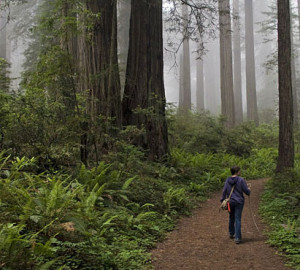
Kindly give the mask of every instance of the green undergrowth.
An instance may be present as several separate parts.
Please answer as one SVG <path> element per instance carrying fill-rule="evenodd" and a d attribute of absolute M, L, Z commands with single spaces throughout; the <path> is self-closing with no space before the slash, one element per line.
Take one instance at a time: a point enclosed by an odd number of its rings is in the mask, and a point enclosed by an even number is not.
<path fill-rule="evenodd" d="M 256 178 L 259 170 L 266 175 L 270 174 L 274 167 L 276 152 L 272 149 L 253 150 L 252 155 L 247 160 L 228 154 L 190 154 L 178 149 L 173 149 L 168 162 L 164 163 L 144 162 L 140 164 L 134 159 L 138 150 L 132 151 L 134 156 L 122 157 L 113 157 L 119 161 L 109 163 L 101 162 L 97 167 L 89 169 L 82 165 L 74 173 L 66 172 L 36 173 L 36 159 L 6 157 L 2 152 L 0 166 L 1 171 L 0 190 L 0 264 L 3 269 L 145 269 L 151 269 L 149 250 L 154 247 L 156 242 L 164 239 L 166 232 L 172 230 L 179 216 L 186 215 L 201 201 L 205 200 L 211 192 L 220 189 L 229 173 L 229 167 L 237 163 L 245 168 L 242 173 L 249 178 Z M 271 160 L 266 165 L 266 159 Z"/>
<path fill-rule="evenodd" d="M 5 137 L 3 148 L 8 150 L 0 155 L 0 268 L 4 270 L 33 269 L 79 269 L 83 270 L 94 269 L 151 269 L 151 249 L 173 229 L 179 217 L 190 214 L 192 209 L 208 198 L 211 193 L 222 188 L 225 180 L 230 174 L 229 168 L 235 165 L 242 167 L 242 176 L 248 179 L 253 179 L 271 176 L 275 168 L 277 153 L 276 146 L 278 125 L 261 125 L 257 129 L 253 123 L 246 123 L 231 130 L 224 130 L 223 123 L 224 119 L 214 117 L 208 114 L 189 114 L 181 115 L 168 111 L 169 146 L 170 153 L 163 162 L 151 162 L 145 159 L 145 151 L 131 144 L 130 130 L 122 133 L 120 137 L 116 136 L 113 149 L 102 155 L 98 164 L 91 158 L 88 163 L 95 165 L 88 167 L 81 165 L 69 168 L 64 164 L 78 164 L 77 156 L 78 148 L 77 127 L 69 117 L 69 123 L 56 121 L 52 114 L 53 106 L 43 106 L 47 99 L 35 98 L 31 95 L 26 98 L 25 108 L 21 97 L 12 103 L 16 107 L 12 115 L 10 107 L 2 106 L 2 124 Z M 44 110 L 50 121 L 45 123 L 45 118 L 40 116 Z M 51 123 L 63 124 L 62 130 Z M 24 111 L 14 104 L 20 104 Z M 60 130 L 60 137 L 54 131 Z M 36 95 L 41 93 L 31 92 Z"/>
<path fill-rule="evenodd" d="M 300 246 L 300 168 L 297 166 L 294 170 L 288 171 L 274 176 L 268 183 L 265 191 L 262 197 L 262 203 L 261 201 L 260 211 L 264 219 L 270 226 L 270 230 L 268 233 L 268 243 L 278 249 L 281 254 L 288 258 L 288 265 L 295 267 L 298 270 L 300 269 L 300 252 L 299 254 Z M 297 162 L 298 166 L 299 162 Z"/>

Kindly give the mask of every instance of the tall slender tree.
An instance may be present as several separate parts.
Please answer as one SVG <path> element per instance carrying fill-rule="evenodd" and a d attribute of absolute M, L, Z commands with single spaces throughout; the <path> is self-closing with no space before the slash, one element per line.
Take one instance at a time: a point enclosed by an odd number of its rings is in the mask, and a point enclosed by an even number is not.
<path fill-rule="evenodd" d="M 293 125 L 293 100 L 292 85 L 291 62 L 291 39 L 290 14 L 289 1 L 285 0 L 277 0 L 278 24 L 278 55 L 279 87 L 279 148 L 276 172 L 280 172 L 288 168 L 292 168 L 294 165 L 294 148 Z"/>
<path fill-rule="evenodd" d="M 247 104 L 247 116 L 248 120 L 253 120 L 257 126 L 259 124 L 257 105 L 256 84 L 255 67 L 254 41 L 253 20 L 253 5 L 252 0 L 245 0 L 245 36 L 246 58 L 246 82 Z"/>
<path fill-rule="evenodd" d="M 298 126 L 298 104 L 297 99 L 298 101 L 297 86 L 296 68 L 295 57 L 295 53 L 293 33 L 292 20 L 292 15 L 291 18 L 291 65 L 292 83 L 293 101 L 293 105 L 294 121 L 294 125 L 296 129 Z"/>
<path fill-rule="evenodd" d="M 241 64 L 241 52 L 240 29 L 240 14 L 239 10 L 240 10 L 239 0 L 233 0 L 233 46 L 234 68 L 234 92 L 235 110 L 236 124 L 240 124 L 243 120 L 243 112 L 242 91 L 242 87 Z"/>
<path fill-rule="evenodd" d="M 214 41 L 207 45 L 209 51 L 207 53 L 204 57 L 204 75 L 205 79 L 204 83 L 205 93 L 205 108 L 211 113 L 215 115 L 219 115 L 220 113 L 221 102 L 220 93 L 220 59 L 219 50 L 220 48 L 218 40 L 214 40 Z"/>
<path fill-rule="evenodd" d="M 226 126 L 228 128 L 233 128 L 235 125 L 235 111 L 234 104 L 233 81 L 232 53 L 231 27 L 230 6 L 229 0 L 219 0 L 219 13 L 220 35 L 220 61 L 221 83 L 221 92 L 222 114 L 227 117 Z"/>
<path fill-rule="evenodd" d="M 180 54 L 179 67 L 179 91 L 178 106 L 180 109 L 183 108 L 183 90 L 184 92 L 183 85 L 183 75 L 184 77 L 183 72 L 184 74 L 183 69 L 184 71 L 183 64 L 183 56 L 184 55 Z"/>
<path fill-rule="evenodd" d="M 182 98 L 183 96 L 182 109 L 185 110 L 190 110 L 191 108 L 191 82 L 190 61 L 190 49 L 189 40 L 188 25 L 189 15 L 188 11 L 188 7 L 185 3 L 182 6 L 182 13 L 184 29 L 183 40 L 183 79 L 182 77 L 183 85 L 183 93 Z"/>
<path fill-rule="evenodd" d="M 292 3 L 290 3 L 290 11 L 291 35 L 291 62 L 292 82 L 293 99 L 294 121 L 294 126 L 297 130 L 299 124 L 298 121 L 298 93 L 297 81 L 296 62 L 296 58 L 295 41 L 293 33 L 293 12 Z"/>
<path fill-rule="evenodd" d="M 298 6 L 298 18 L 299 24 L 298 22 L 299 29 L 299 33 L 300 31 L 300 0 L 297 0 Z"/>
<path fill-rule="evenodd" d="M 167 126 L 165 116 L 165 108 L 166 102 L 165 98 L 163 74 L 163 48 L 162 25 L 162 0 L 132 0 L 128 62 L 127 67 L 125 88 L 123 102 L 123 125 L 136 125 L 137 127 L 145 129 L 145 134 L 141 136 L 137 139 L 136 143 L 149 151 L 149 160 L 155 160 L 164 157 L 168 151 Z"/>
<path fill-rule="evenodd" d="M 125 84 L 125 80 L 126 70 L 128 52 L 129 42 L 129 30 L 130 18 L 131 4 L 131 0 L 125 0 L 121 1 L 118 1 L 118 43 L 119 65 L 120 73 L 121 91 L 123 92 Z"/>
<path fill-rule="evenodd" d="M 0 1 L 0 57 L 4 59 L 6 59 L 6 32 L 7 18 L 5 10 L 5 8 L 2 4 L 2 1 Z"/>
<path fill-rule="evenodd" d="M 204 98 L 204 66 L 203 59 L 197 59 L 197 78 L 196 97 L 196 107 L 199 112 L 204 111 L 205 107 Z"/>

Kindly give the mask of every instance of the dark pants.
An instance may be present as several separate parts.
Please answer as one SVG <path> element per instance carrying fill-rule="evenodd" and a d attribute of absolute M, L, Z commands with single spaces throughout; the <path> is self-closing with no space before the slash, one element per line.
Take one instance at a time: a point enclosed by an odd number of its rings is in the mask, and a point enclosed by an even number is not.
<path fill-rule="evenodd" d="M 229 234 L 231 235 L 235 235 L 235 239 L 237 240 L 241 240 L 242 237 L 241 232 L 241 220 L 243 208 L 244 204 L 240 204 L 230 203 L 230 207 L 231 211 L 229 215 Z"/>

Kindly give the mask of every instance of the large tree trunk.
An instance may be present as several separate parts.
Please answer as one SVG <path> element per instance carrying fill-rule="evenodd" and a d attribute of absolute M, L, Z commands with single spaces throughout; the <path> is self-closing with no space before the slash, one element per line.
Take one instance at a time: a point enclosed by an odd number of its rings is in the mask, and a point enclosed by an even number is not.
<path fill-rule="evenodd" d="M 82 93 L 88 91 L 88 106 L 87 117 L 90 119 L 88 123 L 83 123 L 82 127 L 84 131 L 82 142 L 85 149 L 82 150 L 82 159 L 87 159 L 87 152 L 90 152 L 87 148 L 93 145 L 97 160 L 99 151 L 109 148 L 105 141 L 98 142 L 96 136 L 101 140 L 103 134 L 111 132 L 106 128 L 111 125 L 121 126 L 121 96 L 119 75 L 117 51 L 117 7 L 116 0 L 86 0 L 86 8 L 93 14 L 101 14 L 101 16 L 97 16 L 91 27 L 86 26 L 79 43 L 79 74 L 81 75 L 79 81 L 79 86 Z M 96 134 L 92 134 L 94 139 L 89 138 L 88 134 L 93 125 L 97 129 Z M 95 123 L 101 118 L 102 123 L 101 127 Z M 91 24 L 87 20 L 86 24 Z"/>
<path fill-rule="evenodd" d="M 7 59 L 6 54 L 6 27 L 7 21 L 6 12 L 4 10 L 0 10 L 0 57 L 4 59 Z M 0 3 L 1 4 L 1 0 Z M 1 5 L 0 6 L 1 8 Z"/>
<path fill-rule="evenodd" d="M 163 49 L 162 26 L 162 0 L 146 0 L 142 1 L 138 0 L 132 0 L 129 49 L 125 88 L 123 102 L 123 125 L 135 125 L 140 128 L 145 127 L 145 134 L 137 139 L 136 143 L 149 151 L 149 160 L 155 160 L 164 157 L 168 152 L 167 126 L 165 116 L 165 106 L 166 102 L 165 98 L 163 74 Z"/>
<path fill-rule="evenodd" d="M 182 6 L 182 14 L 184 21 L 183 25 L 184 23 L 183 52 L 183 99 L 182 108 L 184 111 L 192 109 L 191 108 L 191 84 L 190 63 L 190 57 L 189 38 L 187 29 L 188 23 L 188 6 L 184 4 Z"/>
<path fill-rule="evenodd" d="M 287 168 L 290 168 L 294 166 L 294 150 L 293 127 L 293 102 L 291 64 L 291 55 L 290 16 L 289 1 L 283 0 L 277 0 L 278 18 L 278 57 L 279 79 L 279 154 L 277 162 L 277 172 L 280 172 Z"/>
<path fill-rule="evenodd" d="M 294 126 L 297 130 L 298 126 L 298 104 L 297 99 L 298 101 L 297 88 L 297 84 L 296 71 L 295 56 L 294 43 L 294 39 L 292 33 L 292 26 L 291 28 L 291 65 L 292 83 L 293 100 L 293 104 L 294 122 Z"/>
<path fill-rule="evenodd" d="M 130 18 L 131 4 L 131 0 L 121 0 L 123 1 L 118 1 L 118 47 L 120 78 L 121 88 L 121 92 L 123 93 L 125 85 L 126 69 L 128 52 L 129 42 L 129 34 Z"/>
<path fill-rule="evenodd" d="M 300 31 L 300 0 L 297 0 L 298 4 L 298 17 L 299 25 L 298 23 L 299 27 L 299 33 Z"/>
<path fill-rule="evenodd" d="M 241 64 L 241 53 L 240 30 L 240 23 L 239 0 L 233 0 L 233 44 L 234 66 L 234 93 L 236 124 L 239 124 L 243 122 L 243 110 L 242 91 L 242 87 Z"/>
<path fill-rule="evenodd" d="M 292 82 L 293 100 L 294 120 L 294 126 L 296 130 L 298 127 L 298 93 L 297 85 L 296 66 L 296 62 L 295 64 L 296 56 L 296 52 L 294 44 L 295 44 L 293 34 L 293 18 L 292 7 L 290 4 L 290 9 L 291 33 L 291 62 Z"/>
<path fill-rule="evenodd" d="M 184 55 L 180 54 L 179 67 L 179 91 L 178 106 L 180 109 L 183 108 L 183 95 L 184 91 L 183 84 L 183 78 L 184 74 L 183 69 L 184 71 L 183 64 L 183 56 Z"/>
<path fill-rule="evenodd" d="M 203 59 L 198 59 L 197 62 L 197 79 L 196 98 L 196 105 L 197 111 L 202 112 L 205 110 L 204 97 L 204 73 L 203 66 L 204 68 Z"/>
<path fill-rule="evenodd" d="M 94 24 L 93 29 L 84 34 L 83 41 L 83 53 L 82 66 L 84 74 L 85 82 L 83 85 L 83 91 L 89 90 L 91 99 L 90 106 L 90 113 L 93 119 L 101 115 L 106 118 L 114 117 L 119 124 L 121 119 L 120 94 L 120 87 L 117 52 L 117 11 L 116 0 L 101 0 L 95 1 L 91 0 L 87 0 L 86 5 L 88 10 L 94 14 L 101 14 Z"/>
<path fill-rule="evenodd" d="M 219 69 L 220 64 L 219 45 L 219 41 L 216 39 L 207 46 L 209 51 L 204 57 L 204 67 L 205 87 L 204 85 L 205 91 L 205 108 L 211 113 L 215 115 L 219 115 L 220 113 L 221 102 L 220 93 L 220 67 Z"/>
<path fill-rule="evenodd" d="M 78 106 L 76 98 L 76 88 L 77 88 L 76 84 L 76 80 L 73 75 L 77 74 L 76 66 L 77 68 L 78 50 L 78 43 L 77 34 L 73 28 L 68 22 L 72 17 L 75 22 L 77 15 L 77 11 L 74 6 L 74 4 L 72 4 L 67 0 L 62 1 L 62 6 L 61 13 L 62 11 L 61 17 L 62 23 L 61 21 L 63 35 L 60 36 L 60 45 L 63 50 L 67 53 L 68 57 L 68 62 L 69 74 L 72 75 L 65 78 L 65 82 L 66 86 L 61 94 L 62 94 L 64 98 L 64 102 L 68 109 L 70 114 L 72 114 L 76 111 L 78 114 Z"/>
<path fill-rule="evenodd" d="M 235 125 L 235 110 L 234 105 L 233 82 L 232 54 L 231 26 L 230 7 L 229 0 L 219 0 L 219 12 L 220 34 L 220 61 L 221 83 L 221 92 L 222 114 L 227 118 L 226 125 L 227 128 L 233 128 Z"/>
<path fill-rule="evenodd" d="M 258 117 L 256 89 L 255 62 L 254 46 L 253 17 L 253 7 L 252 0 L 245 0 L 245 36 L 246 58 L 246 82 L 247 104 L 247 116 L 248 120 L 254 121 L 257 126 L 259 122 Z"/>

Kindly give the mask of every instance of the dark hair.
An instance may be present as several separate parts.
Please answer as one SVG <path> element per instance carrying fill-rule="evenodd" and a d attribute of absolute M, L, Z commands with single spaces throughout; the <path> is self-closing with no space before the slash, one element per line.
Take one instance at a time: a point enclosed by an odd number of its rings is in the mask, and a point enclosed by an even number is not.
<path fill-rule="evenodd" d="M 239 172 L 240 171 L 240 167 L 236 166 L 234 166 L 229 170 L 231 170 L 231 174 L 233 175 Z"/>

